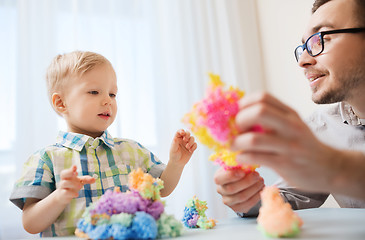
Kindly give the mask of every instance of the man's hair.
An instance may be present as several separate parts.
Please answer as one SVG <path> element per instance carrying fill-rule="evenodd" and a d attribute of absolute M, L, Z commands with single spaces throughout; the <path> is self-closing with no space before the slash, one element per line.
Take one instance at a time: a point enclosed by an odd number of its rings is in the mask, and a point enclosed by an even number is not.
<path fill-rule="evenodd" d="M 81 51 L 76 51 L 68 53 L 57 55 L 52 61 L 48 68 L 46 72 L 46 79 L 48 92 L 48 96 L 52 105 L 52 94 L 58 90 L 62 89 L 69 79 L 73 77 L 79 77 L 99 65 L 106 64 L 111 64 L 106 58 L 99 54 L 93 52 Z"/>
<path fill-rule="evenodd" d="M 357 16 L 358 21 L 361 26 L 353 26 L 356 27 L 365 27 L 365 0 L 353 0 L 357 6 L 355 12 Z M 332 0 L 315 0 L 315 1 L 313 4 L 312 10 L 312 14 L 317 11 L 319 7 Z"/>

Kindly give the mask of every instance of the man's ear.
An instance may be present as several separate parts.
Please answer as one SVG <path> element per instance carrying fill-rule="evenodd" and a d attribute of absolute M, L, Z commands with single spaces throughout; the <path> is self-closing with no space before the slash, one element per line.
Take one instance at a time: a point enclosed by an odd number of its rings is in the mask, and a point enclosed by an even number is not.
<path fill-rule="evenodd" d="M 65 103 L 61 94 L 57 93 L 53 93 L 52 96 L 52 103 L 53 107 L 56 111 L 56 112 L 62 116 L 67 111 Z"/>

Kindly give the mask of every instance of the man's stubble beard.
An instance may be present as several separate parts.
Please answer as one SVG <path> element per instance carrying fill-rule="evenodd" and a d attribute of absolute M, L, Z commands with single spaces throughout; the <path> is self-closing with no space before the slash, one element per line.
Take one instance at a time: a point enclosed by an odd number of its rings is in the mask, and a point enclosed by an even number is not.
<path fill-rule="evenodd" d="M 360 87 L 361 83 L 365 82 L 365 67 L 361 68 L 359 67 L 351 71 L 348 75 L 343 74 L 335 80 L 338 82 L 337 87 L 330 89 L 326 90 L 318 99 L 314 97 L 317 88 L 313 89 L 312 101 L 317 104 L 329 104 L 339 102 L 347 101 L 353 97 L 353 93 Z"/>

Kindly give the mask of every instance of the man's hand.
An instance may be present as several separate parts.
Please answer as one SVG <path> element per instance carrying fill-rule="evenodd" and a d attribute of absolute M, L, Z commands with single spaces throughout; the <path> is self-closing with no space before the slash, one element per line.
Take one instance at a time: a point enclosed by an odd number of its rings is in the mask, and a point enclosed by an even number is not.
<path fill-rule="evenodd" d="M 234 140 L 232 144 L 232 150 L 241 151 L 237 158 L 238 163 L 264 165 L 273 169 L 287 181 L 291 185 L 314 191 L 329 191 L 328 187 L 334 180 L 336 173 L 341 165 L 338 161 L 338 151 L 320 142 L 295 111 L 272 96 L 266 93 L 261 93 L 243 98 L 240 102 L 240 110 L 236 117 L 236 123 L 240 133 Z M 258 132 L 248 131 L 255 125 L 263 126 L 264 132 Z"/>
<path fill-rule="evenodd" d="M 260 192 L 264 187 L 264 181 L 262 177 L 257 172 L 253 172 L 246 174 L 240 170 L 225 170 L 221 168 L 215 173 L 214 180 L 217 185 L 217 191 L 222 197 L 222 202 L 236 212 L 245 213 L 247 212 L 259 202 L 260 198 Z"/>

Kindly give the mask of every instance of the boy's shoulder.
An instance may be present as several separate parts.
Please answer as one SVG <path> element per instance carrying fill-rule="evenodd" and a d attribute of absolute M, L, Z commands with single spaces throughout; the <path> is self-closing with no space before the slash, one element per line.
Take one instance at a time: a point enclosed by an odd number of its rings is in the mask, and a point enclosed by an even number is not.
<path fill-rule="evenodd" d="M 140 143 L 134 140 L 125 138 L 113 138 L 114 144 L 117 145 L 137 145 L 141 147 L 143 147 Z"/>
<path fill-rule="evenodd" d="M 59 153 L 67 151 L 67 148 L 59 144 L 55 143 L 56 144 L 49 145 L 39 149 L 32 153 L 31 157 L 38 156 L 42 157 L 42 158 L 46 157 L 46 158 L 55 153 Z"/>
<path fill-rule="evenodd" d="M 117 148 L 126 149 L 142 150 L 144 152 L 149 153 L 150 151 L 150 150 L 140 143 L 134 140 L 125 138 L 113 138 L 114 142 L 114 146 Z"/>

